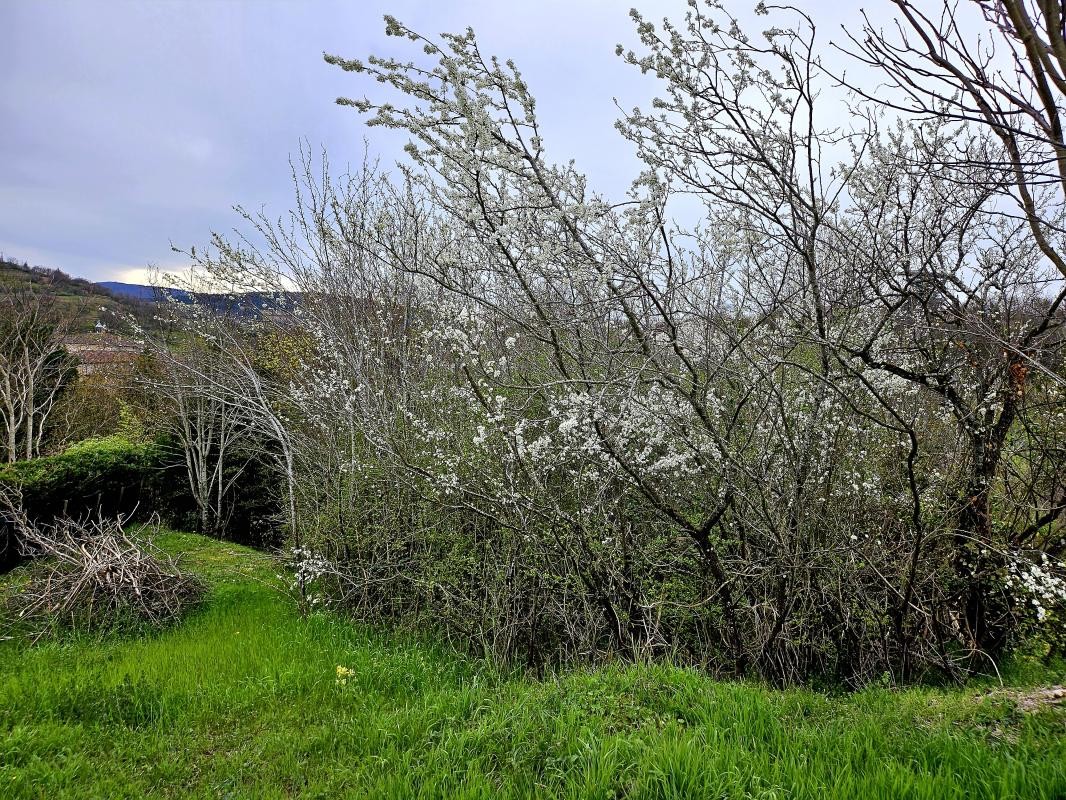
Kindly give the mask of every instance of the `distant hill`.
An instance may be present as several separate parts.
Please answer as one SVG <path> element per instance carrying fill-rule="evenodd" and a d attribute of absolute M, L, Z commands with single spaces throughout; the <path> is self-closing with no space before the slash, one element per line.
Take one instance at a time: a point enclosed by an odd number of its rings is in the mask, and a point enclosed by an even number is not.
<path fill-rule="evenodd" d="M 186 304 L 196 303 L 217 313 L 235 315 L 241 317 L 259 317 L 290 308 L 299 301 L 299 294 L 294 292 L 275 293 L 255 292 L 246 292 L 234 294 L 201 292 L 192 292 L 184 289 L 155 287 L 147 285 L 109 281 L 96 284 L 114 294 L 140 302 L 154 303 L 165 298 Z"/>
<path fill-rule="evenodd" d="M 81 306 L 80 311 L 83 316 L 78 325 L 79 330 L 91 331 L 99 320 L 119 334 L 125 332 L 122 317 L 132 314 L 142 325 L 151 323 L 156 301 L 171 299 L 181 304 L 198 304 L 217 313 L 249 318 L 258 318 L 290 309 L 299 302 L 299 294 L 294 292 L 275 293 L 251 292 L 232 294 L 191 292 L 187 290 L 113 281 L 95 283 L 85 279 L 73 277 L 58 269 L 33 266 L 7 259 L 0 255 L 0 293 L 34 286 L 37 290 L 54 294 L 62 301 Z"/>
<path fill-rule="evenodd" d="M 133 284 L 114 281 L 106 281 L 104 282 L 99 282 L 95 285 L 105 288 L 113 294 L 140 300 L 151 301 L 155 299 L 157 291 L 155 287 L 137 284 Z"/>
<path fill-rule="evenodd" d="M 98 321 L 120 332 L 125 326 L 124 317 L 131 315 L 142 321 L 150 319 L 153 312 L 151 303 L 137 297 L 112 291 L 107 287 L 88 280 L 71 276 L 59 269 L 33 266 L 0 256 L 0 293 L 24 291 L 30 289 L 54 295 L 61 302 L 77 308 L 79 313 L 78 328 L 85 331 L 93 330 Z"/>
<path fill-rule="evenodd" d="M 115 281 L 97 282 L 96 285 L 104 288 L 113 294 L 146 302 L 154 302 L 166 295 L 181 302 L 191 302 L 192 294 L 184 290 L 169 288 L 165 289 L 147 285 L 126 283 Z"/>

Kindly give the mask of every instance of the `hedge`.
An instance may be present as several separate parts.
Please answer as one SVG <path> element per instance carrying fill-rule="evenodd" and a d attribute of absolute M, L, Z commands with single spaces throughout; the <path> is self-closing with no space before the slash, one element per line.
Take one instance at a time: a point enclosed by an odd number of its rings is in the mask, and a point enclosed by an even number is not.
<path fill-rule="evenodd" d="M 190 529 L 196 525 L 195 509 L 180 451 L 174 444 L 161 440 L 145 443 L 131 441 L 120 435 L 84 440 L 57 455 L 0 465 L 0 491 L 6 486 L 20 489 L 26 514 L 32 519 L 46 522 L 61 516 L 79 517 L 100 514 L 106 517 L 135 514 L 144 518 L 156 512 L 169 524 Z M 271 471 L 257 461 L 245 469 L 233 490 L 235 504 L 224 538 L 244 544 L 261 547 L 279 545 L 281 531 L 276 522 L 278 511 L 276 488 L 272 488 Z M 0 523 L 0 573 L 20 562 L 17 544 L 8 525 Z"/>
<path fill-rule="evenodd" d="M 24 509 L 31 519 L 46 521 L 62 516 L 79 517 L 98 514 L 109 516 L 169 511 L 175 507 L 184 479 L 168 462 L 164 448 L 158 443 L 134 443 L 118 435 L 79 442 L 58 455 L 0 465 L 0 489 L 10 487 L 21 491 Z M 0 548 L 0 570 L 9 568 L 20 560 L 10 527 L 4 524 Z"/>

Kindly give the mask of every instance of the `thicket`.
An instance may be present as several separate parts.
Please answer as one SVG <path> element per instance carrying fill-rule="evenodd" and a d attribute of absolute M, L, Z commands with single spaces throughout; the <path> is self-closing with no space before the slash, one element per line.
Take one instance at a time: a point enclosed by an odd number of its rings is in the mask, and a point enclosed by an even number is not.
<path fill-rule="evenodd" d="M 395 93 L 387 101 L 340 100 L 411 136 L 410 163 L 394 178 L 369 166 L 340 177 L 304 161 L 294 213 L 282 221 L 248 213 L 240 239 L 190 254 L 206 285 L 226 285 L 275 299 L 254 317 L 203 312 L 179 317 L 211 359 L 170 358 L 177 377 L 255 431 L 284 491 L 298 586 L 309 603 L 335 603 L 371 619 L 424 625 L 480 651 L 534 665 L 612 656 L 677 659 L 726 674 L 752 674 L 783 683 L 823 676 L 851 684 L 988 670 L 1023 640 L 1048 650 L 1061 646 L 1065 615 L 1066 383 L 1063 378 L 1064 185 L 1043 171 L 1058 146 L 1034 122 L 1020 151 L 1013 132 L 947 106 L 907 119 L 833 100 L 812 22 L 792 9 L 756 43 L 713 4 L 694 3 L 683 24 L 657 27 L 636 16 L 643 53 L 621 55 L 664 85 L 652 112 L 627 112 L 617 126 L 647 165 L 625 201 L 614 204 L 590 191 L 574 165 L 549 161 L 529 89 L 514 65 L 484 57 L 472 32 L 430 40 L 389 18 L 386 30 L 423 50 L 423 61 L 326 59 Z M 701 208 L 700 224 L 684 227 L 670 213 L 679 194 Z"/>

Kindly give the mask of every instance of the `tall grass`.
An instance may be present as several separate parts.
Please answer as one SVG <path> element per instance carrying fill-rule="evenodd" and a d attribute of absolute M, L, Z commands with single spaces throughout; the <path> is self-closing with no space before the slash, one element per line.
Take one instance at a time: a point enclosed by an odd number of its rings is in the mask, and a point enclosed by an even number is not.
<path fill-rule="evenodd" d="M 1023 715 L 1005 696 L 983 690 L 873 690 L 838 696 L 800 690 L 776 691 L 755 685 L 716 682 L 695 672 L 663 666 L 616 666 L 537 680 L 409 638 L 374 633 L 324 612 L 304 619 L 274 586 L 270 564 L 258 554 L 190 535 L 169 533 L 159 540 L 213 584 L 208 602 L 178 626 L 155 634 L 120 639 L 73 637 L 30 648 L 14 641 L 0 645 L 0 797 L 305 797 L 874 798 L 1066 798 L 1066 714 L 1056 708 Z M 343 686 L 336 681 L 337 665 L 353 671 Z"/>

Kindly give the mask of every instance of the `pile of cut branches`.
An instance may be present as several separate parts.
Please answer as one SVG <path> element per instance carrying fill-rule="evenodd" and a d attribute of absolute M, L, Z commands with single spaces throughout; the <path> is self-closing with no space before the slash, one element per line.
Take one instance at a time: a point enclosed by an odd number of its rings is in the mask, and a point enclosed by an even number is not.
<path fill-rule="evenodd" d="M 45 630 L 57 624 L 69 625 L 79 629 L 95 629 L 133 621 L 143 622 L 159 627 L 176 618 L 202 595 L 203 587 L 197 579 L 181 571 L 172 557 L 148 542 L 134 539 L 123 529 L 124 518 L 74 520 L 67 517 L 48 524 L 34 523 L 14 503 L 5 503 L 4 518 L 13 526 L 25 552 L 35 559 L 29 582 L 9 601 L 18 620 L 35 625 L 46 624 Z"/>

